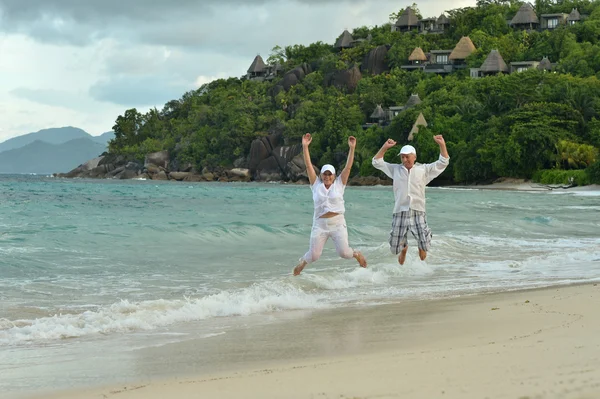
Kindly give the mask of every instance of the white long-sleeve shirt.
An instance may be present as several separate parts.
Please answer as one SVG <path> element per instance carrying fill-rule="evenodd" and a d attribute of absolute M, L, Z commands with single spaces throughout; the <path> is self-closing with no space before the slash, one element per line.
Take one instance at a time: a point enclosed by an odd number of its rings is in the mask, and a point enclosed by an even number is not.
<path fill-rule="evenodd" d="M 344 197 L 345 185 L 342 183 L 341 174 L 334 181 L 328 190 L 319 176 L 311 187 L 313 195 L 314 207 L 314 220 L 329 212 L 341 214 L 345 214 Z"/>
<path fill-rule="evenodd" d="M 393 179 L 393 188 L 395 199 L 395 203 L 393 213 L 397 213 L 411 209 L 413 210 L 425 212 L 425 188 L 427 184 L 442 173 L 449 164 L 449 158 L 444 157 L 440 154 L 439 158 L 436 162 L 428 164 L 416 164 L 409 170 L 401 164 L 393 164 L 385 162 L 382 158 L 373 158 L 372 163 L 374 167 L 382 171 L 389 177 Z"/>

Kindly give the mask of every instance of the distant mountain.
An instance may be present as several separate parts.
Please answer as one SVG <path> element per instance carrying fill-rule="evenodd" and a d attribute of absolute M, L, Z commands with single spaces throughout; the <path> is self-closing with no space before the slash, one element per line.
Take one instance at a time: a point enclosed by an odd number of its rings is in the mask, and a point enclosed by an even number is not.
<path fill-rule="evenodd" d="M 62 144 L 74 139 L 83 138 L 89 138 L 95 142 L 107 145 L 108 141 L 114 138 L 114 132 L 107 132 L 99 136 L 93 136 L 81 129 L 74 127 L 64 127 L 60 128 L 55 128 L 45 129 L 35 132 L 12 138 L 0 143 L 0 152 L 11 150 L 23 147 L 36 141 L 42 141 L 51 144 Z"/>
<path fill-rule="evenodd" d="M 52 144 L 39 140 L 37 140 L 20 148 L 5 151 L 0 153 L 0 173 L 31 173 L 48 174 L 56 172 L 67 172 L 90 159 L 97 157 L 106 150 L 106 145 L 95 141 L 89 137 L 73 139 L 61 144 Z"/>

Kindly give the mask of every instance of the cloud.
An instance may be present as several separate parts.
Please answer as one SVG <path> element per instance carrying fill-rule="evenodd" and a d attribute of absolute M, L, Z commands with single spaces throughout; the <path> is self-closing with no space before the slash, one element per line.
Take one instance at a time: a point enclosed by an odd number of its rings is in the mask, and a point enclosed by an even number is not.
<path fill-rule="evenodd" d="M 156 77 L 148 76 L 136 77 L 131 76 L 127 77 L 108 78 L 97 83 L 90 88 L 90 93 L 91 97 L 98 101 L 110 102 L 128 107 L 162 105 L 175 98 L 179 98 L 186 92 L 195 88 L 193 82 L 184 82 L 177 79 L 169 79 L 169 77 Z"/>
<path fill-rule="evenodd" d="M 88 110 L 87 104 L 90 102 L 88 97 L 85 94 L 51 89 L 32 89 L 23 87 L 19 87 L 10 91 L 11 94 L 19 98 L 46 105 L 56 107 L 60 107 L 77 110 Z"/>

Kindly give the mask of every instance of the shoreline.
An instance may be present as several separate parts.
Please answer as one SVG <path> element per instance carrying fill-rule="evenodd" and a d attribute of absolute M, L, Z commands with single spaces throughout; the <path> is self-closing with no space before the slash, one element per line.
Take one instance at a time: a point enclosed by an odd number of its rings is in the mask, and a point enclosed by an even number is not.
<path fill-rule="evenodd" d="M 298 317 L 252 329 L 216 337 L 211 349 L 199 342 L 189 341 L 141 350 L 138 368 L 173 367 L 173 377 L 139 379 L 135 382 L 60 392 L 44 392 L 26 397 L 33 398 L 69 399 L 80 398 L 121 398 L 130 399 L 175 397 L 184 399 L 198 397 L 247 398 L 375 398 L 431 398 L 435 397 L 456 398 L 591 398 L 600 396 L 600 326 L 593 303 L 600 301 L 600 285 L 588 282 L 567 285 L 426 301 L 414 301 L 363 308 L 336 309 L 317 312 L 300 312 Z M 184 372 L 176 369 L 184 363 L 210 360 L 222 362 L 214 367 L 215 372 Z M 286 319 L 285 314 L 274 318 Z"/>

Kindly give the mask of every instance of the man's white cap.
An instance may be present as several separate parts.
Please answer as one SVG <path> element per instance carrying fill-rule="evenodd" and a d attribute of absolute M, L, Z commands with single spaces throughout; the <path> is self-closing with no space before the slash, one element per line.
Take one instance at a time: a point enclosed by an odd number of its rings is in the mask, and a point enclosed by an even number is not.
<path fill-rule="evenodd" d="M 402 147 L 398 155 L 407 154 L 411 154 L 411 153 L 416 155 L 416 151 L 414 147 L 410 145 L 406 145 Z"/>
<path fill-rule="evenodd" d="M 320 173 L 322 174 L 327 171 L 328 171 L 335 175 L 335 169 L 332 165 L 328 164 L 326 164 L 321 168 L 321 172 Z"/>

